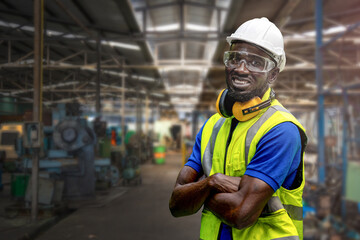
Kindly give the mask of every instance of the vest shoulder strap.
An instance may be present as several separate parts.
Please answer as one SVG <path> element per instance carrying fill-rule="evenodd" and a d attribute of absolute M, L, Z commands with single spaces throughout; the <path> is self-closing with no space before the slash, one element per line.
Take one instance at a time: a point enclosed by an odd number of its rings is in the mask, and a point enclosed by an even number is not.
<path fill-rule="evenodd" d="M 271 105 L 266 111 L 256 122 L 256 123 L 251 126 L 247 133 L 245 143 L 245 156 L 246 166 L 248 165 L 249 161 L 248 156 L 249 158 L 249 152 L 251 143 L 253 140 L 256 134 L 260 128 L 275 112 L 280 111 L 285 112 L 290 114 L 290 112 L 286 109 L 280 105 Z"/>

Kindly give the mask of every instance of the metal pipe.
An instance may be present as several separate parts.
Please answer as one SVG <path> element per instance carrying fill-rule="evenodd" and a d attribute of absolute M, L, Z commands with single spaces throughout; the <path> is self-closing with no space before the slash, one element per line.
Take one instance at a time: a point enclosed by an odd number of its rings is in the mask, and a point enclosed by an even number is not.
<path fill-rule="evenodd" d="M 33 121 L 40 123 L 42 114 L 42 83 L 43 71 L 42 67 L 43 47 L 43 18 L 44 0 L 34 0 L 34 68 L 33 72 L 34 76 L 34 88 L 33 117 Z M 33 162 L 34 164 L 32 170 L 32 190 L 31 219 L 33 222 L 37 220 L 38 210 L 38 183 L 39 161 L 38 151 L 36 148 L 33 155 Z"/>
<path fill-rule="evenodd" d="M 325 183 L 325 139 L 324 135 L 325 129 L 324 124 L 325 126 L 324 115 L 324 105 L 323 82 L 323 66 L 322 45 L 322 41 L 323 17 L 322 0 L 316 0 L 315 18 L 316 32 L 316 77 L 318 100 L 318 159 L 318 178 L 320 185 Z"/>
<path fill-rule="evenodd" d="M 360 26 L 360 22 L 358 22 L 348 27 L 345 31 L 338 34 L 334 37 L 330 39 L 330 40 L 323 44 L 323 47 L 325 47 L 329 45 L 337 40 L 341 38 L 348 33 L 354 30 Z"/>
<path fill-rule="evenodd" d="M 143 11 L 143 17 L 142 15 L 143 19 L 142 18 L 143 21 L 143 32 L 147 32 L 147 11 L 145 8 Z"/>
<path fill-rule="evenodd" d="M 87 33 L 88 33 L 89 36 L 92 36 L 92 34 L 90 30 L 73 14 L 62 2 L 63 1 L 57 0 L 56 1 L 56 2 L 65 12 L 71 19 Z"/>
<path fill-rule="evenodd" d="M 184 34 L 184 1 L 182 0 L 179 1 L 180 5 L 179 7 L 180 13 L 179 11 L 180 21 L 180 34 L 183 38 Z"/>
<path fill-rule="evenodd" d="M 8 43 L 8 63 L 11 63 L 11 40 L 9 40 Z"/>

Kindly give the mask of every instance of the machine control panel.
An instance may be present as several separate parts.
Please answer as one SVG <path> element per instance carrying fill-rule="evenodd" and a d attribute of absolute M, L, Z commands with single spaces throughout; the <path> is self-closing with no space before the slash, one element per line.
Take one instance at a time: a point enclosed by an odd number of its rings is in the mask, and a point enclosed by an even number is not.
<path fill-rule="evenodd" d="M 23 144 L 25 148 L 40 148 L 42 144 L 43 140 L 42 135 L 42 130 L 43 126 L 42 123 L 38 122 L 25 122 L 24 125 L 24 142 Z"/>

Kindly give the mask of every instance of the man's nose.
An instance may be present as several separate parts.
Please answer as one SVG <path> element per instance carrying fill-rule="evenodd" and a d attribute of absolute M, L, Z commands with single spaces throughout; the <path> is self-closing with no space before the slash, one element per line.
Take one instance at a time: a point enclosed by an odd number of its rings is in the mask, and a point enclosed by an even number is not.
<path fill-rule="evenodd" d="M 240 72 L 244 72 L 249 73 L 249 70 L 247 69 L 245 61 L 241 61 L 239 66 L 236 68 L 235 67 L 235 71 Z"/>

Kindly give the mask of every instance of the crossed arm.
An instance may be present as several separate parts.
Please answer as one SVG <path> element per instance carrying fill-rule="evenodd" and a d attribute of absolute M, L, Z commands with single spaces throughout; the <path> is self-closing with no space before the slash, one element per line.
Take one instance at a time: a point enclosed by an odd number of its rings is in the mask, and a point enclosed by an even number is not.
<path fill-rule="evenodd" d="M 173 216 L 177 217 L 189 215 L 196 213 L 203 205 L 224 222 L 230 226 L 240 229 L 248 227 L 255 223 L 264 207 L 274 192 L 272 188 L 266 183 L 259 179 L 244 175 L 242 178 L 238 177 L 233 177 L 218 173 L 204 179 L 200 179 L 201 176 L 191 167 L 186 166 L 180 171 L 169 203 L 170 210 Z"/>

